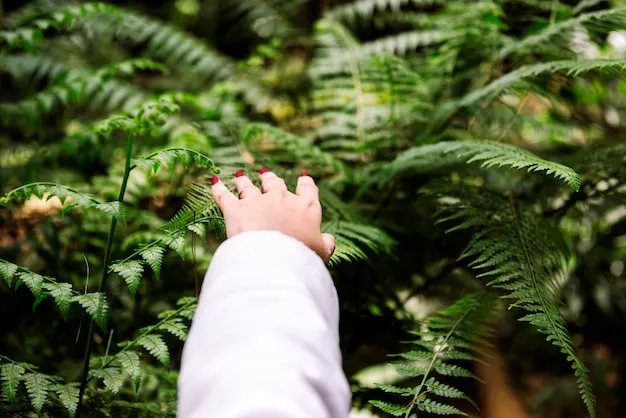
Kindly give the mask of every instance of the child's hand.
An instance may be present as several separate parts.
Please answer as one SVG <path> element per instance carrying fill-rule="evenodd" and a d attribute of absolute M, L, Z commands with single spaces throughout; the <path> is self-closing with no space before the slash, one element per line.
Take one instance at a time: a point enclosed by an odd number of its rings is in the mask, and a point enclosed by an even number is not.
<path fill-rule="evenodd" d="M 321 234 L 322 210 L 318 195 L 318 189 L 313 179 L 303 172 L 298 180 L 295 194 L 288 191 L 284 180 L 272 172 L 264 168 L 259 171 L 263 194 L 240 170 L 236 173 L 234 182 L 239 194 L 239 198 L 228 190 L 218 177 L 214 176 L 212 180 L 212 192 L 225 217 L 226 231 L 229 238 L 244 232 L 258 230 L 275 230 L 298 239 L 317 253 L 325 262 L 329 260 L 335 248 L 335 238 L 330 234 Z"/>

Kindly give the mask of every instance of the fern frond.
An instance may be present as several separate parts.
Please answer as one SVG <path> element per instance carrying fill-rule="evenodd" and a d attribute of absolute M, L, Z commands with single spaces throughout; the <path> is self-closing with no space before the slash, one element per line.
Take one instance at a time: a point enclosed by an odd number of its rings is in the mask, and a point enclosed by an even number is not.
<path fill-rule="evenodd" d="M 88 16 L 106 13 L 114 14 L 117 10 L 108 4 L 91 2 L 78 5 L 72 5 L 61 7 L 57 7 L 51 15 L 36 20 L 30 23 L 28 27 L 19 28 L 11 30 L 0 31 L 0 45 L 5 44 L 13 48 L 21 48 L 31 50 L 37 45 L 43 41 L 43 32 L 52 28 L 59 30 L 72 27 L 80 20 L 85 20 Z"/>
<path fill-rule="evenodd" d="M 147 156 L 142 159 L 134 159 L 133 163 L 135 167 L 139 167 L 144 169 L 150 174 L 156 174 L 162 166 L 166 166 L 173 170 L 177 162 L 180 162 L 185 169 L 189 167 L 193 163 L 199 168 L 208 169 L 217 174 L 219 174 L 220 171 L 209 157 L 199 152 L 190 149 L 179 147 L 173 147 L 160 150 Z"/>
<path fill-rule="evenodd" d="M 151 58 L 162 60 L 167 67 L 190 72 L 207 80 L 220 80 L 228 78 L 237 72 L 234 63 L 211 48 L 203 41 L 192 36 L 182 30 L 153 18 L 128 11 L 119 10 L 119 16 L 92 22 L 96 30 L 103 34 L 114 35 L 124 41 L 144 46 L 144 54 Z"/>
<path fill-rule="evenodd" d="M 573 29 L 582 24 L 595 21 L 605 21 L 611 18 L 616 19 L 623 20 L 626 13 L 626 7 L 618 7 L 584 14 L 548 26 L 540 32 L 520 40 L 513 40 L 496 54 L 496 58 L 501 60 L 514 53 L 519 52 L 526 52 L 531 51 L 533 47 L 537 46 L 550 41 L 554 37 L 561 35 L 565 32 Z"/>
<path fill-rule="evenodd" d="M 169 351 L 167 346 L 159 335 L 146 335 L 137 340 L 137 344 L 144 348 L 153 356 L 166 367 L 170 366 L 169 365 Z"/>
<path fill-rule="evenodd" d="M 350 222 L 336 221 L 328 221 L 323 224 L 322 229 L 325 232 L 332 233 L 336 239 L 336 246 L 335 251 L 329 263 L 331 266 L 336 265 L 342 262 L 351 262 L 367 259 L 367 252 L 370 251 L 376 254 L 390 253 L 396 242 L 385 233 L 385 232 L 374 226 Z"/>
<path fill-rule="evenodd" d="M 53 197 L 58 197 L 63 207 L 61 213 L 65 213 L 74 208 L 88 209 L 92 208 L 117 219 L 123 222 L 125 221 L 125 209 L 122 203 L 118 202 L 106 202 L 102 203 L 89 194 L 80 192 L 69 187 L 54 183 L 39 182 L 23 185 L 13 190 L 0 197 L 0 205 L 5 206 L 16 201 L 27 200 L 34 196 L 38 198 L 48 200 Z"/>
<path fill-rule="evenodd" d="M 0 366 L 0 379 L 2 382 L 2 392 L 4 397 L 9 401 L 15 403 L 16 401 L 17 388 L 26 371 L 26 369 L 17 363 L 7 363 Z"/>
<path fill-rule="evenodd" d="M 48 296 L 51 296 L 65 319 L 72 305 L 81 294 L 73 289 L 71 283 L 63 283 L 52 277 L 40 275 L 25 268 L 16 265 L 5 260 L 0 259 L 0 276 L 2 276 L 10 287 L 13 287 L 13 282 L 15 277 L 26 285 L 36 299 L 36 305 Z M 80 304 L 84 307 L 86 305 Z"/>
<path fill-rule="evenodd" d="M 461 257 L 475 259 L 470 265 L 483 273 L 478 276 L 492 278 L 488 285 L 502 289 L 507 292 L 505 297 L 513 300 L 512 306 L 529 312 L 520 320 L 527 321 L 541 333 L 546 335 L 546 339 L 561 350 L 571 364 L 577 379 L 580 394 L 591 416 L 595 416 L 594 407 L 595 402 L 587 369 L 578 358 L 563 315 L 558 308 L 560 298 L 559 275 L 564 273 L 566 250 L 553 226 L 532 210 L 517 203 L 512 198 L 508 200 L 492 193 L 465 187 L 460 196 L 447 186 L 438 186 L 439 196 L 451 196 L 453 200 L 442 201 L 442 222 L 454 222 L 456 230 L 479 228 L 479 232 L 474 235 Z"/>
<path fill-rule="evenodd" d="M 413 388 L 405 388 L 392 385 L 385 385 L 381 388 L 388 392 L 399 394 L 403 397 L 410 397 L 408 404 L 401 405 L 378 401 L 371 402 L 373 405 L 395 416 L 403 416 L 408 417 L 416 410 L 442 415 L 465 414 L 454 406 L 430 399 L 428 393 L 434 393 L 442 399 L 448 398 L 455 399 L 467 397 L 463 392 L 456 388 L 439 382 L 435 375 L 476 378 L 467 369 L 452 363 L 460 360 L 471 361 L 476 359 L 475 353 L 491 334 L 488 322 L 495 305 L 495 295 L 486 292 L 469 294 L 446 308 L 439 310 L 424 320 L 423 325 L 424 330 L 414 332 L 422 340 L 414 341 L 421 349 L 398 355 L 413 363 L 394 363 L 394 367 L 400 375 L 419 379 L 419 384 Z"/>
<path fill-rule="evenodd" d="M 242 29 L 246 29 L 251 31 L 259 37 L 263 39 L 285 39 L 290 36 L 296 36 L 299 31 L 281 12 L 280 8 L 273 6 L 271 2 L 251 0 L 234 0 L 223 6 L 224 13 L 220 16 L 220 20 L 231 22 L 229 31 L 224 34 L 225 37 L 229 37 L 236 33 L 241 33 Z"/>
<path fill-rule="evenodd" d="M 107 331 L 108 309 L 108 305 L 106 295 L 100 292 L 89 293 L 77 295 L 72 298 L 72 302 L 78 302 L 94 320 L 103 331 Z"/>
<path fill-rule="evenodd" d="M 35 411 L 40 412 L 47 398 L 51 383 L 46 375 L 39 373 L 29 373 L 24 376 L 24 381 L 31 404 L 35 410 Z"/>
<path fill-rule="evenodd" d="M 106 387 L 110 392 L 114 394 L 118 393 L 123 385 L 124 381 L 119 369 L 115 367 L 107 367 L 109 368 L 93 369 L 89 370 L 89 375 L 95 378 L 101 379 Z"/>
<path fill-rule="evenodd" d="M 479 101 L 484 102 L 489 101 L 495 97 L 513 88 L 527 78 L 534 77 L 544 74 L 551 74 L 559 72 L 564 72 L 569 76 L 575 77 L 581 74 L 592 71 L 607 72 L 613 73 L 623 71 L 626 67 L 626 60 L 594 59 L 596 60 L 563 60 L 523 66 L 499 78 L 483 88 L 475 90 L 466 96 L 458 102 L 458 107 L 468 107 L 477 104 Z"/>
<path fill-rule="evenodd" d="M 564 72 L 569 76 L 574 77 L 587 72 L 596 71 L 603 73 L 613 73 L 623 71 L 626 67 L 626 60 L 593 59 L 595 60 L 561 60 L 523 66 L 497 79 L 486 86 L 475 90 L 460 99 L 446 103 L 434 114 L 429 128 L 425 133 L 430 133 L 455 114 L 458 110 L 478 105 L 485 106 L 495 98 L 508 91 L 514 90 L 524 84 L 526 79 L 543 75 Z"/>
<path fill-rule="evenodd" d="M 53 386 L 53 389 L 57 395 L 61 404 L 66 408 L 70 416 L 70 417 L 74 417 L 77 410 L 78 405 L 79 401 L 79 389 L 77 383 L 73 383 L 71 384 L 57 384 Z"/>
<path fill-rule="evenodd" d="M 247 145 L 262 150 L 264 155 L 268 155 L 272 158 L 281 163 L 297 163 L 308 169 L 313 173 L 325 174 L 330 173 L 346 173 L 347 169 L 343 163 L 334 157 L 331 153 L 323 151 L 319 147 L 315 146 L 311 140 L 304 138 L 298 136 L 267 124 L 257 123 L 251 123 L 244 126 L 240 133 L 243 142 Z"/>
<path fill-rule="evenodd" d="M 163 260 L 163 257 L 165 252 L 165 248 L 157 245 L 146 248 L 140 252 L 141 256 L 154 272 L 156 277 L 159 277 L 161 265 Z"/>
<path fill-rule="evenodd" d="M 123 261 L 125 262 L 113 263 L 110 267 L 110 272 L 116 273 L 124 279 L 132 296 L 134 297 L 141 283 L 144 268 L 142 262 L 135 260 Z"/>
<path fill-rule="evenodd" d="M 389 11 L 399 13 L 403 7 L 409 6 L 422 7 L 431 6 L 444 3 L 444 0 L 358 0 L 341 5 L 329 10 L 326 15 L 331 18 L 340 20 L 350 25 L 354 25 L 361 19 L 367 21 L 372 19 L 375 15 Z"/>
<path fill-rule="evenodd" d="M 481 166 L 487 168 L 494 167 L 509 167 L 520 170 L 524 169 L 529 172 L 540 171 L 545 171 L 547 175 L 551 175 L 565 182 L 573 190 L 577 192 L 581 184 L 581 178 L 572 168 L 540 158 L 530 152 L 512 145 L 488 141 L 467 140 L 465 141 L 448 141 L 411 148 L 398 156 L 388 167 L 383 175 L 390 177 L 408 170 L 419 173 L 427 173 L 439 170 L 460 161 L 469 164 L 475 162 L 482 162 Z"/>
<path fill-rule="evenodd" d="M 123 351 L 115 355 L 115 357 L 121 368 L 132 380 L 136 389 L 138 389 L 142 376 L 141 364 L 138 352 L 130 351 Z"/>

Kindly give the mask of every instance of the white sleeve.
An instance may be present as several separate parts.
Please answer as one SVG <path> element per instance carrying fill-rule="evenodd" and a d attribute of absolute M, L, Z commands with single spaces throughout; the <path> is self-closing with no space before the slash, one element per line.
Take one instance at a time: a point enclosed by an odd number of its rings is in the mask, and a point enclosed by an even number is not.
<path fill-rule="evenodd" d="M 323 261 L 301 242 L 275 231 L 253 231 L 230 238 L 218 248 L 205 278 L 198 307 L 183 354 L 179 385 L 178 418 L 348 418 L 350 406 L 350 390 L 342 369 L 338 338 L 338 302 L 336 290 Z"/>

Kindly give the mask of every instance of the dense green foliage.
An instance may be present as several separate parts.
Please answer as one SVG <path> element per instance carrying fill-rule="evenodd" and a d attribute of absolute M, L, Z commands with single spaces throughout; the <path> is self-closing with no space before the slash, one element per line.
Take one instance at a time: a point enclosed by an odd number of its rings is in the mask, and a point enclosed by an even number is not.
<path fill-rule="evenodd" d="M 623 38 L 626 9 L 619 1 L 449 0 L 366 0 L 344 1 L 248 0 L 149 2 L 134 1 L 128 9 L 105 3 L 34 1 L 1 15 L 0 48 L 0 262 L 2 318 L 13 318 L 0 345 L 1 414 L 57 416 L 175 416 L 176 371 L 202 274 L 223 234 L 223 220 L 206 183 L 217 172 L 230 188 L 235 169 L 253 173 L 264 165 L 284 176 L 291 186 L 302 169 L 318 180 L 324 213 L 323 230 L 337 235 L 337 249 L 330 263 L 342 301 L 342 346 L 347 374 L 353 380 L 355 407 L 379 409 L 394 416 L 475 414 L 473 397 L 462 377 L 474 377 L 469 361 L 479 361 L 481 347 L 493 340 L 493 325 L 512 342 L 523 335 L 530 342 L 526 350 L 552 360 L 554 376 L 573 369 L 563 381 L 576 383 L 580 407 L 568 416 L 596 415 L 594 394 L 605 400 L 597 416 L 609 416 L 623 407 L 602 375 L 616 363 L 597 364 L 589 353 L 599 345 L 612 345 L 610 337 L 592 329 L 597 323 L 626 328 L 612 317 L 625 312 L 624 295 L 626 146 L 623 140 L 626 84 L 620 78 L 626 68 L 625 51 L 609 44 L 610 36 Z M 390 354 L 397 376 L 377 390 L 365 384 L 358 374 Z M 556 350 L 528 335 L 528 329 L 542 335 Z M 551 410 L 536 396 L 539 413 Z M 362 352 L 377 346 L 384 357 Z M 419 338 L 405 346 L 408 331 Z M 415 301 L 429 307 L 415 312 Z M 563 399 L 572 399 L 566 382 Z"/>

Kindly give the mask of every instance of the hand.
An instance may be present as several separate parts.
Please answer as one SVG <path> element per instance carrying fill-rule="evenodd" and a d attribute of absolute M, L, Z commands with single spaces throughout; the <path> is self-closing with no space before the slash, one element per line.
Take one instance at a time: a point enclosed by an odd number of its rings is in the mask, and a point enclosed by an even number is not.
<path fill-rule="evenodd" d="M 313 179 L 303 172 L 298 179 L 295 194 L 288 191 L 285 181 L 269 170 L 262 168 L 259 175 L 262 187 L 263 193 L 241 171 L 237 171 L 234 182 L 240 197 L 235 196 L 215 175 L 212 180 L 212 192 L 225 218 L 226 230 L 228 238 L 247 231 L 264 230 L 276 230 L 299 240 L 318 254 L 327 263 L 335 250 L 335 239 L 333 235 L 321 233 L 322 210 L 318 194 L 318 189 Z"/>

